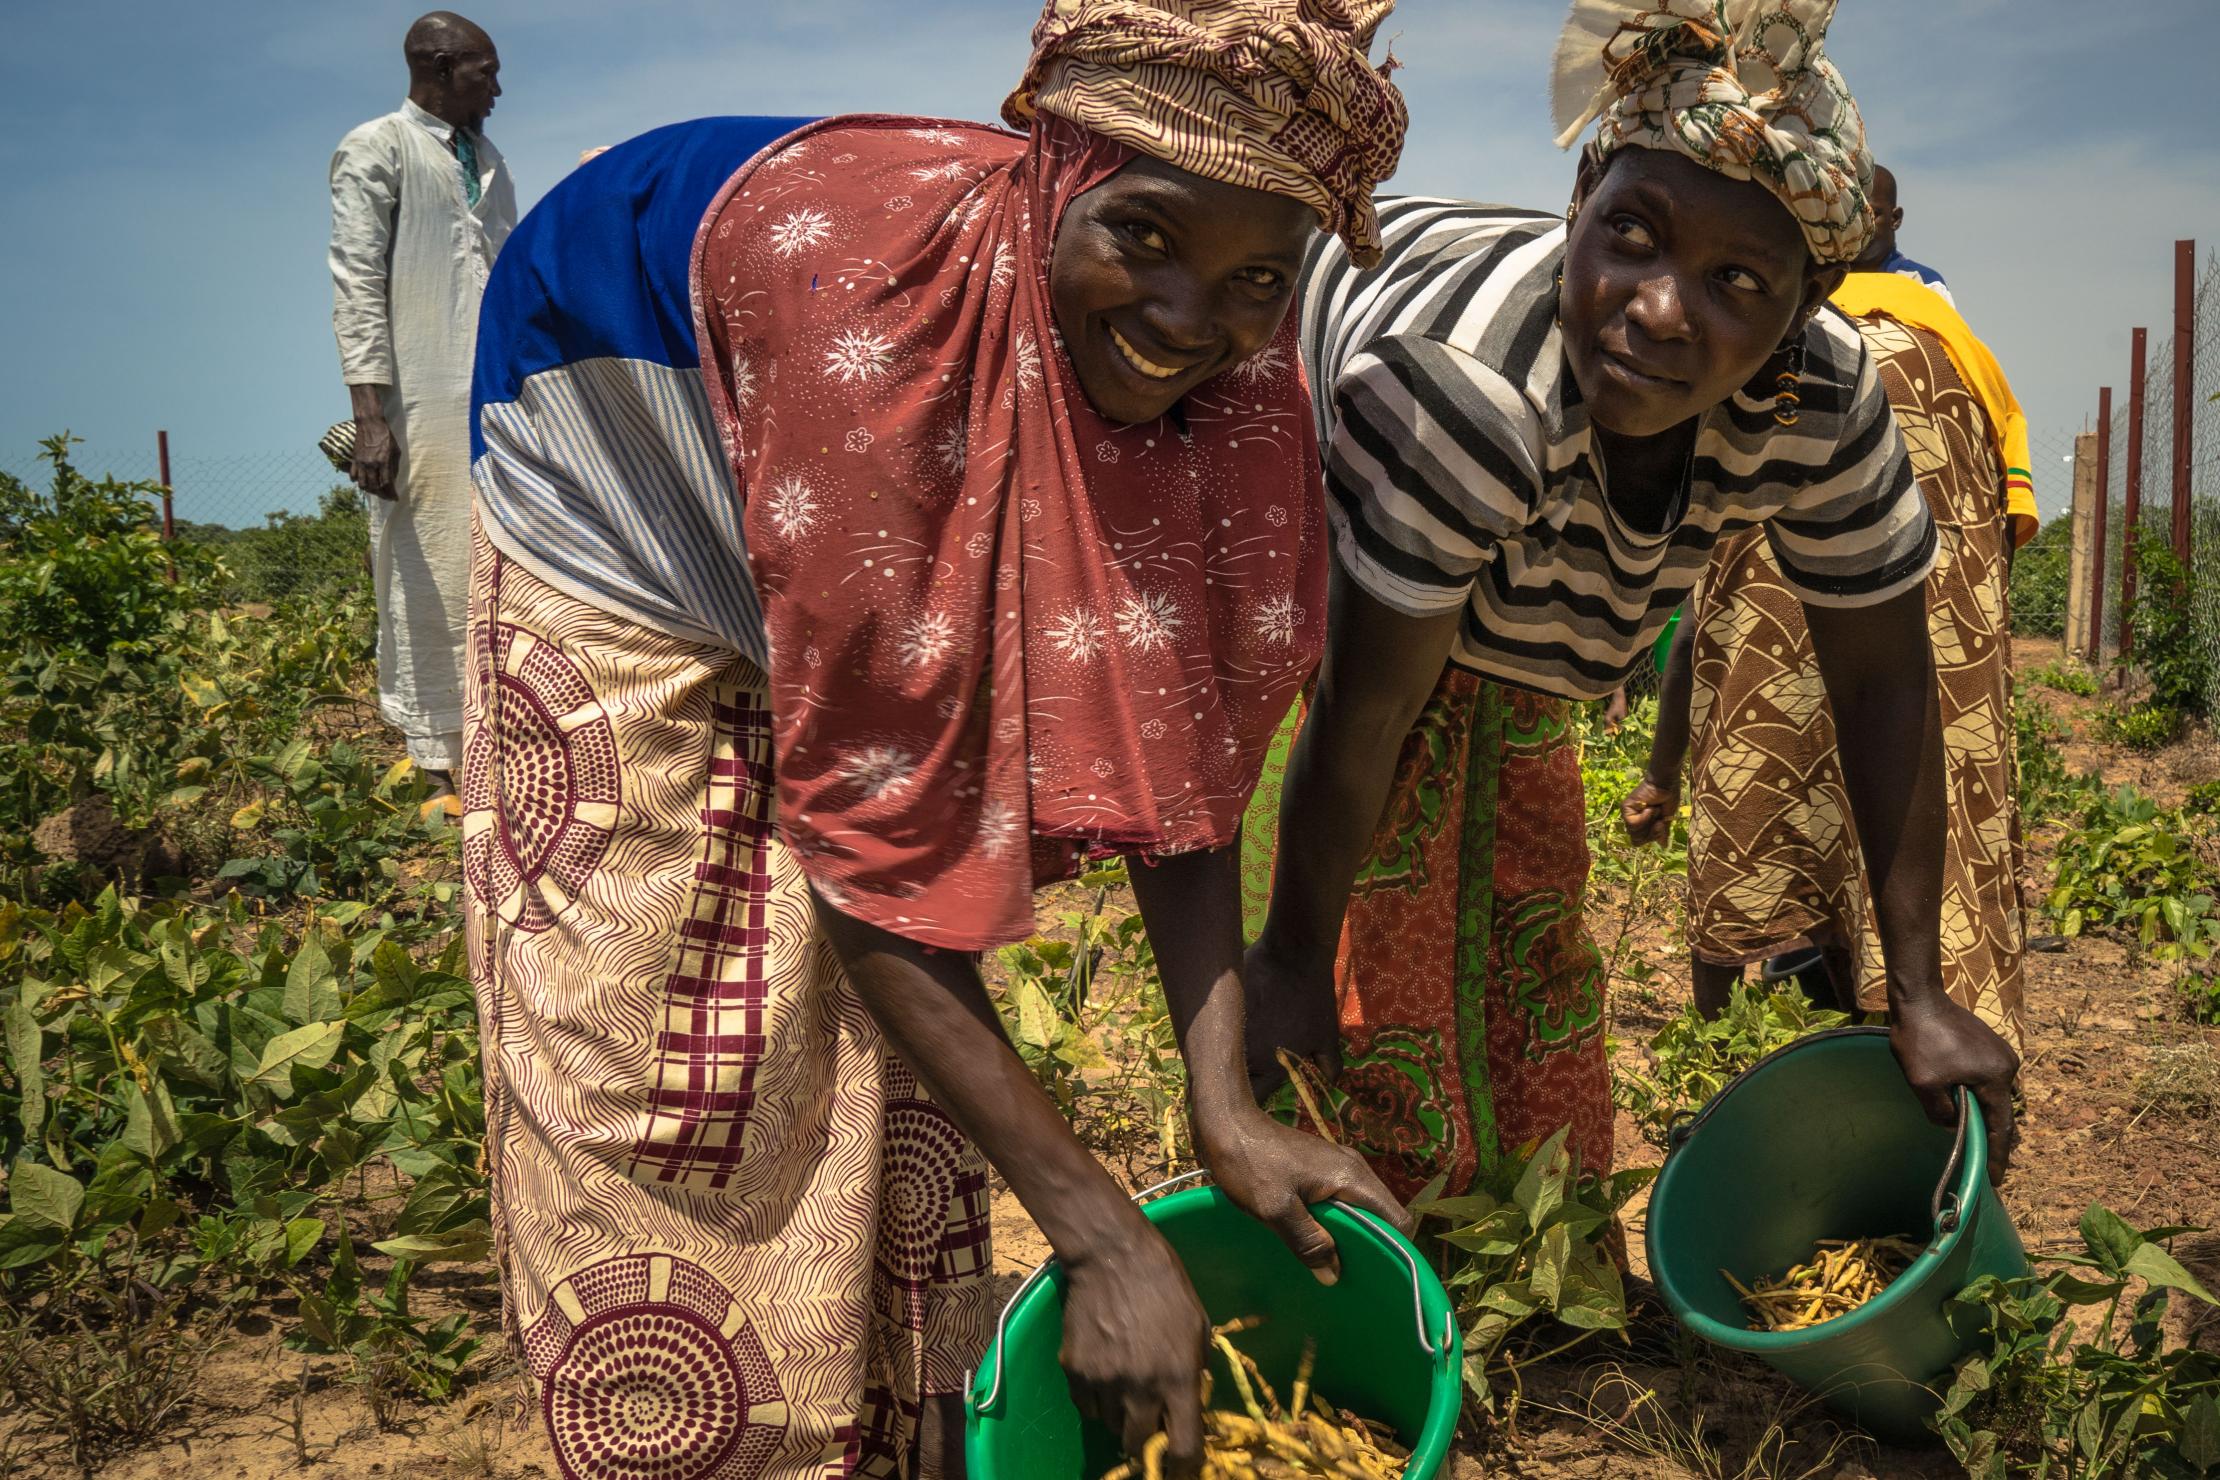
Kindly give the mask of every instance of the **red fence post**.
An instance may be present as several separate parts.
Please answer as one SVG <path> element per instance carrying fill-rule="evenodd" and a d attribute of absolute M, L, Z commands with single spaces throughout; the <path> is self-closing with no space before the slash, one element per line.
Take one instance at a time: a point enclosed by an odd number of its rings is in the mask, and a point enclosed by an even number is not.
<path fill-rule="evenodd" d="M 162 537 L 166 544 L 174 539 L 174 517 L 168 437 L 166 430 L 158 430 L 157 435 L 161 485 L 162 515 Z M 173 560 L 166 565 L 166 579 L 172 584 L 177 579 Z"/>
<path fill-rule="evenodd" d="M 157 430 L 160 476 L 162 488 L 162 532 L 165 542 L 174 538 L 174 522 L 172 501 L 171 470 L 168 439 L 166 430 Z"/>
<path fill-rule="evenodd" d="M 2185 570 L 2190 568 L 2192 554 L 2191 483 L 2192 429 L 2194 417 L 2195 245 L 2193 239 L 2176 241 L 2173 413 L 2173 506 L 2172 538 L 2175 554 Z"/>
<path fill-rule="evenodd" d="M 2112 388 L 2107 386 L 2100 389 L 2097 429 L 2097 462 L 2095 509 L 2090 577 L 2089 630 L 2087 660 L 2094 664 L 2102 662 L 2103 640 L 2103 610 L 2107 557 L 2107 527 L 2109 511 L 2109 465 Z"/>
<path fill-rule="evenodd" d="M 2145 431 L 2147 339 L 2147 328 L 2139 327 L 2133 329 L 2123 516 L 2123 546 L 2119 620 L 2121 628 L 2119 652 L 2123 662 L 2133 654 L 2132 617 L 2136 595 Z"/>

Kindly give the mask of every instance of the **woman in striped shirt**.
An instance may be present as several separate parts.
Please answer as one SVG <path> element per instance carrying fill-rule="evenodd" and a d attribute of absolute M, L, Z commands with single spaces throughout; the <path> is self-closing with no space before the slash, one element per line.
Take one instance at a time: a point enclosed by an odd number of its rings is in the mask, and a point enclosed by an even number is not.
<path fill-rule="evenodd" d="M 1823 305 L 1872 229 L 1862 123 L 1821 45 L 1833 0 L 1581 0 L 1558 51 L 1557 119 L 1567 146 L 1598 116 L 1568 218 L 1426 198 L 1383 202 L 1384 263 L 1367 274 L 1327 243 L 1306 264 L 1303 345 L 1324 437 L 1336 560 L 1325 663 L 1286 774 L 1269 911 L 1248 962 L 1252 1076 L 1268 1085 L 1283 1048 L 1324 1062 L 1344 1129 L 1403 1196 L 1441 1175 L 1459 1192 L 1501 1154 L 1565 1128 L 1585 1167 L 1608 1165 L 1612 1130 L 1601 961 L 1581 919 L 1589 856 L 1570 702 L 1606 696 L 1644 654 L 1725 535 L 1762 524 L 1784 577 L 1804 600 L 1877 904 L 1896 1052 L 1910 1085 L 1939 1120 L 1961 1084 L 1980 1097 L 1999 1168 L 2011 1144 L 2012 1049 L 1941 990 L 1937 938 L 1943 792 L 1934 675 L 1921 591 L 1937 539 L 1861 338 Z"/>

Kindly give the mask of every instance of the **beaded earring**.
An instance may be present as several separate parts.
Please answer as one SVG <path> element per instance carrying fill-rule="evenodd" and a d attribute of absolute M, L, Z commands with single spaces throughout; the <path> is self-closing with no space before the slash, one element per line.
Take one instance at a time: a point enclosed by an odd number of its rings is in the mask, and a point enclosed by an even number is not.
<path fill-rule="evenodd" d="M 1800 395 L 1799 390 L 1801 377 L 1805 366 L 1805 350 L 1800 332 L 1786 350 L 1784 368 L 1777 378 L 1777 387 L 1773 416 L 1777 424 L 1783 427 L 1794 427 L 1799 419 Z"/>

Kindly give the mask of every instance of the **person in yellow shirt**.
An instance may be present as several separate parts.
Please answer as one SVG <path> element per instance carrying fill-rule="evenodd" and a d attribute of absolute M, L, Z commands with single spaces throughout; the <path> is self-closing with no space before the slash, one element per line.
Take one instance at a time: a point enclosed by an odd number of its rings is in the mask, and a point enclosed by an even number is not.
<path fill-rule="evenodd" d="M 1816 954 L 1801 979 L 1827 1006 L 1879 1009 L 1886 997 L 1864 868 L 1842 778 L 1834 725 L 1797 598 L 1784 584 L 1760 530 L 1722 540 L 1676 634 L 1662 684 L 1660 715 L 1646 776 L 1621 807 L 1636 842 L 1661 841 L 1679 809 L 1683 760 L 1689 758 L 1689 938 L 1697 1006 L 1715 1016 L 1750 963 Z M 2036 532 L 2025 418 L 2000 367 L 1950 302 L 1924 284 L 1892 272 L 1853 271 L 1831 299 L 1866 339 L 1941 538 L 1927 593 L 1949 796 L 1941 935 L 1944 987 L 2009 1040 L 2020 1041 L 2024 938 L 2006 589 L 2012 549 Z"/>

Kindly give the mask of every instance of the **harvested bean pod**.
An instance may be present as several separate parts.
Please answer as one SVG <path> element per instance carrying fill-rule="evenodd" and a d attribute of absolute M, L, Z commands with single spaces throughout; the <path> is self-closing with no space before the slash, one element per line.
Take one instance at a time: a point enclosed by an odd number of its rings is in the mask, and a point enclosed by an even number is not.
<path fill-rule="evenodd" d="M 1910 1238 L 1888 1237 L 1818 1241 L 1813 1259 L 1795 1266 L 1778 1279 L 1758 1279 L 1748 1286 L 1726 1270 L 1720 1272 L 1733 1285 L 1754 1317 L 1748 1329 L 1756 1331 L 1791 1331 L 1807 1329 L 1850 1313 L 1882 1293 L 1919 1255 L 1922 1247 Z"/>
<path fill-rule="evenodd" d="M 1242 1404 L 1240 1411 L 1209 1409 L 1210 1379 L 1204 1376 L 1204 1480 L 1401 1480 L 1408 1457 L 1388 1426 L 1333 1407 L 1311 1390 L 1316 1344 L 1307 1342 L 1292 1390 L 1292 1403 L 1285 1407 L 1255 1362 L 1233 1344 L 1232 1337 L 1259 1324 L 1253 1319 L 1230 1322 L 1213 1331 L 1214 1344 L 1224 1356 Z M 1108 1472 L 1101 1480 L 1162 1480 L 1167 1437 L 1162 1432 L 1152 1437 L 1141 1454 Z"/>

